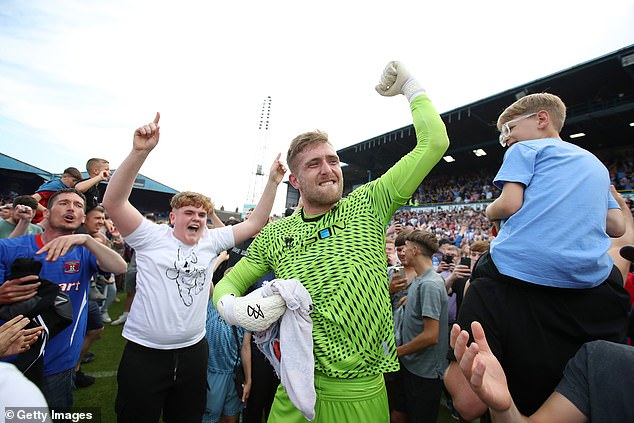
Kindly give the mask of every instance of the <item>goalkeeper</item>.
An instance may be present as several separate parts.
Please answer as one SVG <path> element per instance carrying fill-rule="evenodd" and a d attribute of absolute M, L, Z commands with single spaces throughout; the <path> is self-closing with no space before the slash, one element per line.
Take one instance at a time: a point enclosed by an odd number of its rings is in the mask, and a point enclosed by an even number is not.
<path fill-rule="evenodd" d="M 449 142 L 443 122 L 420 85 L 399 62 L 389 62 L 376 89 L 383 96 L 405 95 L 410 103 L 417 140 L 415 148 L 378 179 L 359 187 L 342 199 L 344 183 L 339 159 L 326 134 L 318 131 L 301 134 L 292 141 L 287 156 L 290 183 L 300 192 L 303 203 L 300 212 L 266 226 L 250 246 L 249 252 L 217 286 L 214 293 L 214 301 L 220 313 L 229 324 L 240 324 L 246 328 L 266 327 L 279 318 L 285 309 L 275 297 L 258 298 L 257 291 L 247 297 L 240 297 L 255 281 L 273 269 L 278 279 L 297 279 L 307 288 L 315 306 L 312 314 L 316 388 L 315 422 L 349 421 L 380 422 L 390 421 L 383 373 L 396 371 L 398 367 L 385 262 L 385 228 L 392 214 L 405 203 L 448 148 Z M 301 422 L 306 420 L 290 401 L 281 385 L 277 391 L 268 422 Z"/>

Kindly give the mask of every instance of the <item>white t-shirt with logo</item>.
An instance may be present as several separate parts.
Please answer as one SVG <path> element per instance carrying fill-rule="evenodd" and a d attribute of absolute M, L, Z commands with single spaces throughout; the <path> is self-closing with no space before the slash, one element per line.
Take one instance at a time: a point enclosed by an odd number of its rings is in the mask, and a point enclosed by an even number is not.
<path fill-rule="evenodd" d="M 128 340 L 150 348 L 163 349 L 175 349 L 193 345 L 204 338 L 207 309 L 213 266 L 219 253 L 232 247 L 235 243 L 231 226 L 214 229 L 207 229 L 197 244 L 192 246 L 184 244 L 174 237 L 173 229 L 167 225 L 159 225 L 143 218 L 141 225 L 124 240 L 136 250 L 137 269 L 136 282 L 136 294 L 122 334 Z"/>

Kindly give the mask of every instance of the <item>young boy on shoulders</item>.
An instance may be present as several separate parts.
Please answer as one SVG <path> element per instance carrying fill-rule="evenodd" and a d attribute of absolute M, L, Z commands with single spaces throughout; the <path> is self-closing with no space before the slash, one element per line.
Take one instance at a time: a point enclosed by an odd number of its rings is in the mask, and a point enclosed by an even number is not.
<path fill-rule="evenodd" d="M 520 411 L 528 415 L 533 414 L 553 391 L 567 362 L 585 342 L 601 339 L 616 342 L 624 342 L 627 324 L 628 296 L 623 287 L 622 277 L 608 253 L 611 243 L 610 238 L 622 235 L 625 228 L 624 216 L 610 191 L 610 181 L 607 169 L 594 155 L 580 147 L 562 140 L 559 134 L 565 121 L 566 109 L 560 98 L 547 92 L 523 97 L 504 110 L 497 120 L 501 144 L 508 147 L 503 163 L 493 182 L 503 193 L 486 210 L 487 217 L 499 226 L 499 233 L 491 244 L 490 253 L 482 255 L 474 270 L 470 287 L 464 298 L 458 318 L 460 327 L 470 328 L 473 321 L 480 321 L 488 335 L 492 353 L 497 357 L 507 375 L 510 389 Z M 445 375 L 445 383 L 461 416 L 470 421 L 485 412 L 486 407 L 470 388 L 457 363 L 452 361 Z"/>

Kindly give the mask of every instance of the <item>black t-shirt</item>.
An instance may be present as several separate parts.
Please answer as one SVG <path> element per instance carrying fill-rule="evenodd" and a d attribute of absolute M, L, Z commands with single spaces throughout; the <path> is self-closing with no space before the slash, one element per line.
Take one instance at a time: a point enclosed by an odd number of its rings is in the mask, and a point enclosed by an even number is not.
<path fill-rule="evenodd" d="M 618 342 L 624 342 L 627 323 L 628 293 L 611 279 L 592 289 L 568 289 L 548 287 L 512 280 L 499 280 L 483 277 L 473 281 L 463 300 L 458 317 L 458 325 L 470 332 L 470 323 L 477 320 L 482 324 L 490 347 L 506 372 L 509 389 L 519 410 L 525 415 L 532 415 L 554 390 L 561 378 L 567 362 L 585 342 L 602 339 Z"/>
<path fill-rule="evenodd" d="M 84 194 L 86 198 L 86 205 L 85 209 L 86 213 L 96 207 L 99 203 L 99 196 L 98 183 L 88 189 Z"/>
<path fill-rule="evenodd" d="M 560 393 L 570 401 L 592 422 L 634 422 L 634 407 L 632 403 L 634 395 L 634 347 L 603 341 L 594 341 L 583 345 L 576 354 L 568 363 L 564 371 L 564 377 L 555 390 Z"/>
<path fill-rule="evenodd" d="M 222 278 L 226 270 L 227 269 L 234 266 L 240 259 L 248 255 L 247 251 L 254 238 L 250 238 L 245 241 L 241 243 L 236 245 L 228 251 L 230 257 L 217 268 L 212 277 L 214 285 L 219 282 Z"/>

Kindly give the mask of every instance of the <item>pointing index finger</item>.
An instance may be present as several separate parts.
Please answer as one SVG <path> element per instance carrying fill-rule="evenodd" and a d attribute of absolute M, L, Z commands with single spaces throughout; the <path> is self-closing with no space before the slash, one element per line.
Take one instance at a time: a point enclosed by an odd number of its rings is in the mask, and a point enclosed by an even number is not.
<path fill-rule="evenodd" d="M 158 125 L 160 118 L 160 112 L 157 112 L 153 122 L 154 123 Z"/>

